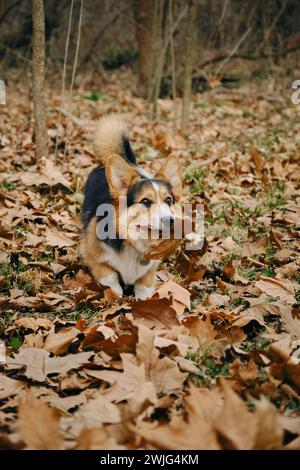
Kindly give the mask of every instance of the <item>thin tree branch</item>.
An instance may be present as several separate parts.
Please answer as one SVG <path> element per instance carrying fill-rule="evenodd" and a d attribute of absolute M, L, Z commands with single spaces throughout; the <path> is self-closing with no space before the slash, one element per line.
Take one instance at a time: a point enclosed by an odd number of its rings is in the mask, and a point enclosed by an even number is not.
<path fill-rule="evenodd" d="M 69 15 L 68 26 L 66 42 L 65 48 L 64 59 L 63 69 L 62 82 L 61 100 L 63 103 L 65 96 L 65 87 L 66 75 L 67 65 L 69 46 L 71 29 L 73 12 L 74 2 L 74 0 L 71 0 L 70 12 Z M 55 145 L 55 158 L 57 157 L 58 145 L 58 137 L 59 125 L 61 122 L 61 110 L 58 117 L 57 133 Z"/>
<path fill-rule="evenodd" d="M 236 54 L 232 54 L 229 59 L 239 59 L 253 61 L 266 58 L 273 57 L 278 57 L 285 56 L 300 49 L 300 44 L 296 45 L 296 46 L 289 48 L 284 51 L 279 52 L 275 53 L 263 53 L 258 55 Z M 228 54 L 226 54 L 209 59 L 201 63 L 198 67 L 198 69 L 202 69 L 207 66 L 224 60 L 228 58 Z M 195 78 L 202 75 L 201 71 L 200 71 L 193 75 L 194 79 Z"/>
<path fill-rule="evenodd" d="M 24 0 L 17 0 L 17 1 L 10 5 L 4 12 L 0 18 L 0 26 L 4 21 L 8 14 L 16 7 L 20 5 L 23 1 Z"/>

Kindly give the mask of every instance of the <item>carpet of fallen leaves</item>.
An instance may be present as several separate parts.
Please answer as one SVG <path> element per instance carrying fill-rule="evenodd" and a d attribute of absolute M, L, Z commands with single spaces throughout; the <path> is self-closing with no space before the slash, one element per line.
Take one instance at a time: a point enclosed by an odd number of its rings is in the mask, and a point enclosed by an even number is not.
<path fill-rule="evenodd" d="M 100 85 L 83 76 L 70 104 L 61 102 L 59 89 L 47 88 L 48 130 L 51 147 L 49 159 L 34 163 L 32 112 L 26 84 L 12 80 L 8 87 L 7 106 L 1 108 L 0 165 L 0 263 L 1 350 L 0 379 L 0 447 L 17 449 L 300 449 L 300 369 L 299 202 L 300 109 L 280 94 L 251 85 L 234 90 L 216 89 L 206 94 L 193 96 L 189 137 L 185 138 L 173 129 L 174 106 L 171 100 L 159 100 L 159 119 L 148 120 L 146 103 L 131 92 L 130 75 L 122 80 L 112 74 L 108 83 Z M 110 293 L 97 285 L 79 259 L 80 211 L 84 179 L 96 162 L 92 147 L 92 132 L 95 121 L 106 112 L 121 112 L 129 122 L 133 144 L 142 166 L 157 171 L 164 157 L 172 152 L 180 157 L 184 168 L 184 200 L 204 204 L 206 244 L 197 252 L 185 252 L 182 247 L 162 264 L 157 275 L 157 292 L 152 299 L 141 301 L 125 298 L 115 304 Z"/>

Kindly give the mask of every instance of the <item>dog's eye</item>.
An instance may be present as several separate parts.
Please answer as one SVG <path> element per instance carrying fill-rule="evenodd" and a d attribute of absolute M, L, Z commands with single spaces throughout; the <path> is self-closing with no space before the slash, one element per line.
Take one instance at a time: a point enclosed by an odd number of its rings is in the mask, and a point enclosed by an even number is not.
<path fill-rule="evenodd" d="M 169 206 L 171 206 L 173 202 L 173 199 L 171 197 L 167 197 L 164 202 Z"/>
<path fill-rule="evenodd" d="M 144 198 L 140 203 L 144 205 L 146 207 L 150 207 L 152 203 L 152 201 L 147 198 Z"/>

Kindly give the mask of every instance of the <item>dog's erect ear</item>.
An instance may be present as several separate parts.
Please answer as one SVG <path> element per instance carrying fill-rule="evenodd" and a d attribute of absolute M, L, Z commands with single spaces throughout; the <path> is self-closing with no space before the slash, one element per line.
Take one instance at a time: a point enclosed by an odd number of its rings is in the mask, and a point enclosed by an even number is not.
<path fill-rule="evenodd" d="M 105 166 L 107 179 L 112 197 L 117 198 L 122 195 L 126 195 L 129 187 L 134 184 L 135 180 L 139 179 L 139 176 L 132 166 L 127 163 L 124 159 L 118 155 L 111 155 L 107 160 Z"/>
<path fill-rule="evenodd" d="M 178 158 L 174 156 L 169 156 L 165 163 L 162 166 L 157 176 L 159 178 L 163 178 L 171 184 L 173 193 L 177 202 L 180 198 L 182 193 L 182 177 L 181 166 Z"/>

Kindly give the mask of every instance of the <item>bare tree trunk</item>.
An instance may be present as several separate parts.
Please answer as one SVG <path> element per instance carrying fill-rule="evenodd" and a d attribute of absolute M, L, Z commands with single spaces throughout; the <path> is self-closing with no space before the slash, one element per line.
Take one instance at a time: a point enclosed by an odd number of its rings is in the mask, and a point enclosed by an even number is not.
<path fill-rule="evenodd" d="M 169 13 L 168 17 L 169 21 L 170 47 L 171 65 L 172 81 L 172 88 L 173 110 L 173 120 L 174 130 L 176 130 L 177 126 L 176 100 L 176 74 L 175 51 L 174 45 L 173 30 L 173 0 L 169 0 Z"/>
<path fill-rule="evenodd" d="M 47 132 L 45 118 L 44 90 L 45 68 L 45 26 L 44 7 L 43 0 L 32 0 L 33 37 L 33 57 L 32 61 L 33 81 L 33 102 L 35 126 L 36 160 L 48 154 L 47 136 Z"/>
<path fill-rule="evenodd" d="M 141 95 L 145 97 L 147 96 L 149 84 L 151 80 L 152 72 L 153 55 L 152 36 L 155 7 L 155 0 L 135 0 L 135 13 L 137 26 L 136 28 L 136 32 L 139 54 L 139 72 Z"/>
<path fill-rule="evenodd" d="M 186 36 L 186 48 L 185 53 L 186 57 L 185 62 L 184 81 L 183 90 L 183 102 L 182 107 L 181 126 L 181 130 L 184 135 L 187 131 L 189 119 L 190 104 L 191 92 L 192 78 L 193 62 L 194 55 L 195 37 L 196 15 L 197 11 L 197 7 L 196 0 L 190 0 L 189 5 Z"/>
<path fill-rule="evenodd" d="M 152 119 L 156 117 L 157 113 L 157 101 L 159 97 L 160 93 L 161 84 L 169 42 L 168 32 L 167 15 L 167 1 L 158 0 L 158 9 L 156 21 L 156 33 L 154 36 L 157 46 L 153 56 L 153 67 L 152 71 L 153 79 L 149 92 L 149 100 L 152 106 L 151 115 Z"/>

